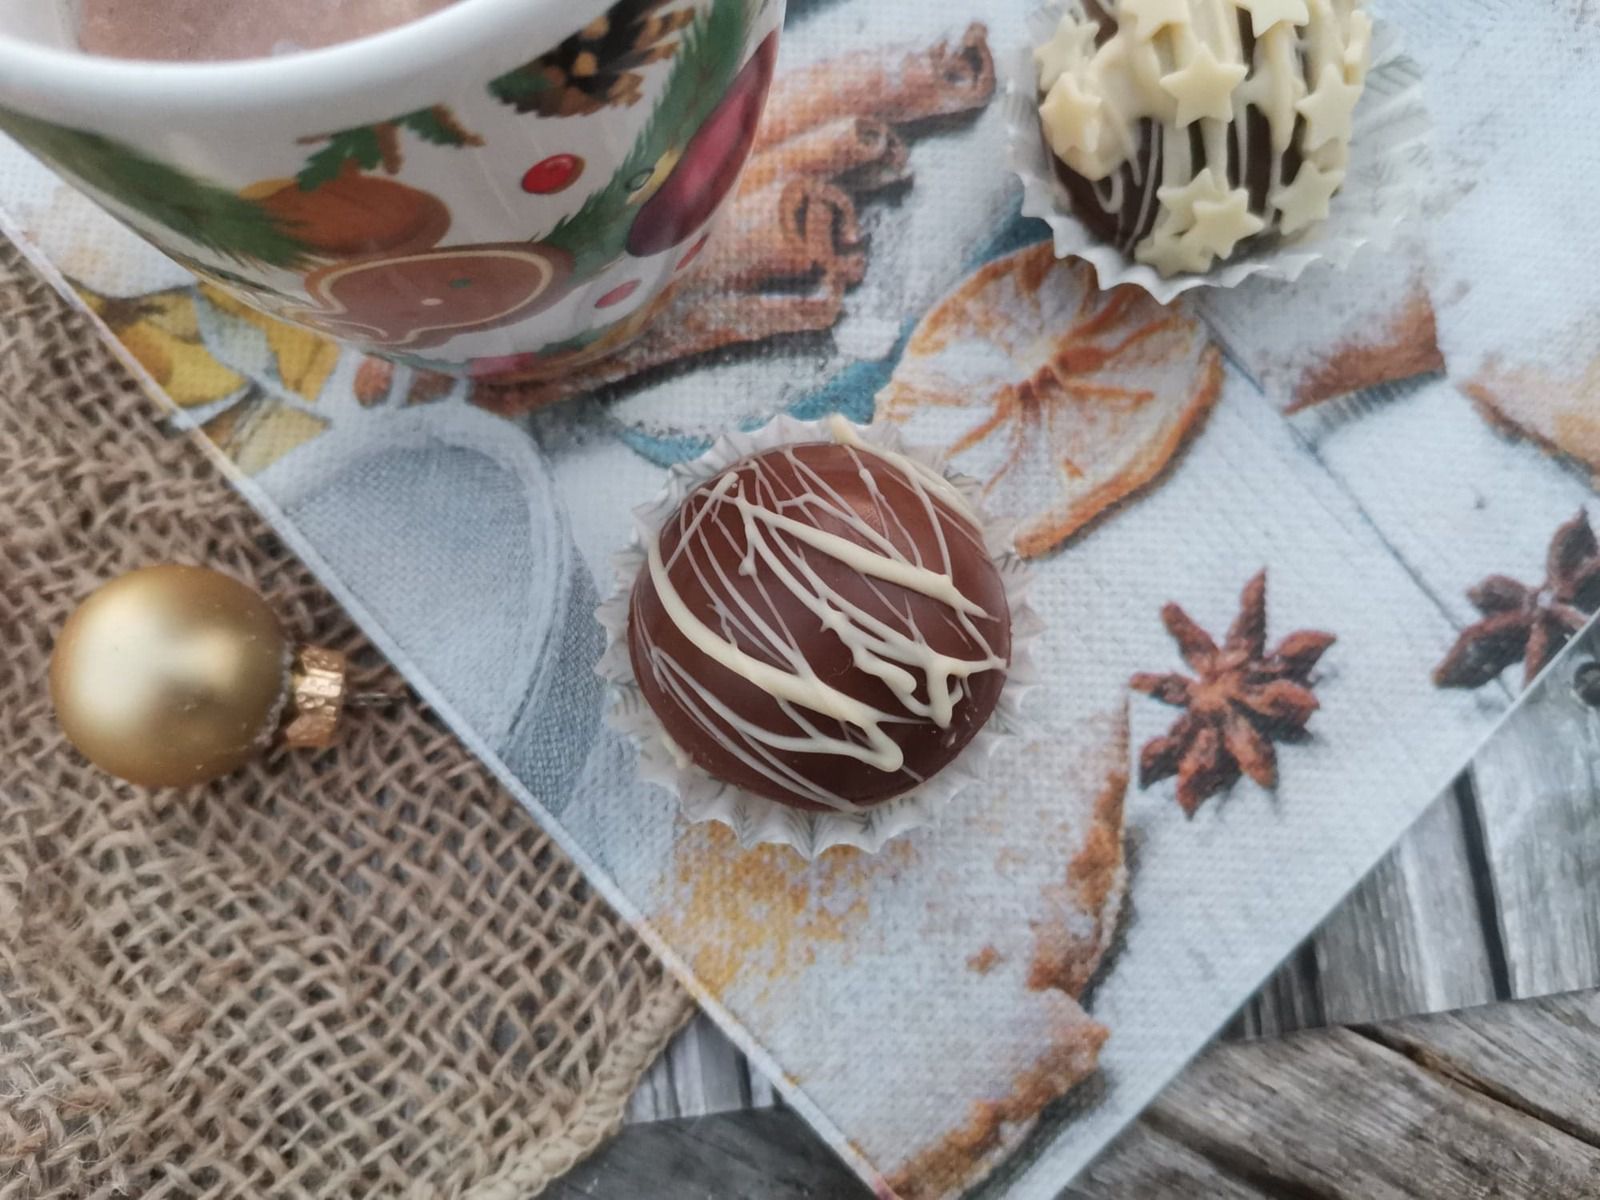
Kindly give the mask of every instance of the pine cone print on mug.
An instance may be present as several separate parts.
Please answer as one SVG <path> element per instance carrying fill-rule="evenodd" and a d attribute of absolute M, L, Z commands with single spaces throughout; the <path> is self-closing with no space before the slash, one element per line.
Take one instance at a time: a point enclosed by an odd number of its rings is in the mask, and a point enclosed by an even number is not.
<path fill-rule="evenodd" d="M 620 0 L 600 16 L 550 50 L 499 79 L 492 85 L 495 95 L 521 112 L 556 117 L 592 114 L 610 106 L 631 106 L 641 99 L 642 68 L 673 56 L 679 48 L 679 36 L 693 18 L 693 9 L 672 8 L 674 0 Z"/>

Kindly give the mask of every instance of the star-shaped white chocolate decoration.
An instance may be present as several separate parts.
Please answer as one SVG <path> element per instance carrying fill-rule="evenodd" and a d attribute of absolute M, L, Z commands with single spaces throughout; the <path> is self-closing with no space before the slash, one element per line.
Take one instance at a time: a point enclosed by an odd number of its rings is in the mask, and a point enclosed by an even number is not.
<path fill-rule="evenodd" d="M 1282 21 L 1287 21 L 1295 25 L 1303 25 L 1309 23 L 1310 15 L 1305 0 L 1236 0 L 1238 7 L 1245 9 L 1251 13 L 1253 34 L 1258 37 L 1274 25 Z"/>
<path fill-rule="evenodd" d="M 1175 24 L 1188 24 L 1190 20 L 1189 0 L 1122 0 L 1120 14 L 1123 19 L 1133 21 L 1133 34 L 1137 39 L 1150 40 L 1165 26 Z"/>
<path fill-rule="evenodd" d="M 1057 79 L 1040 106 L 1042 124 L 1053 151 L 1070 165 L 1075 163 L 1074 151 L 1080 151 L 1087 155 L 1093 155 L 1100 138 L 1103 102 L 1101 98 L 1086 91 L 1076 75 L 1064 74 Z"/>
<path fill-rule="evenodd" d="M 1332 140 L 1349 141 L 1352 131 L 1352 113 L 1363 91 L 1361 83 L 1347 83 L 1339 67 L 1329 64 L 1323 67 L 1315 89 L 1295 106 L 1306 121 L 1303 150 L 1313 151 Z"/>
<path fill-rule="evenodd" d="M 1223 200 L 1198 199 L 1194 205 L 1194 224 L 1182 237 L 1186 248 L 1203 249 L 1222 260 L 1230 256 L 1238 242 L 1260 232 L 1265 226 L 1264 220 L 1249 211 L 1249 191 L 1243 187 L 1232 190 Z"/>
<path fill-rule="evenodd" d="M 1183 235 L 1196 223 L 1196 205 L 1206 203 L 1215 204 L 1227 201 L 1231 191 L 1225 181 L 1209 167 L 1202 170 L 1183 186 L 1171 185 L 1158 189 L 1157 198 L 1161 207 L 1160 217 L 1150 233 L 1135 248 L 1136 261 L 1153 266 L 1165 276 L 1180 273 L 1200 273 L 1210 268 L 1212 255 L 1203 243 L 1186 240 Z"/>
<path fill-rule="evenodd" d="M 1138 262 L 1154 267 L 1164 278 L 1181 273 L 1202 273 L 1209 269 L 1213 256 L 1202 246 L 1189 244 L 1177 231 L 1173 223 L 1164 217 L 1151 232 L 1135 249 L 1135 257 Z"/>
<path fill-rule="evenodd" d="M 1349 15 L 1348 37 L 1343 57 L 1346 79 L 1352 82 L 1357 82 L 1364 78 L 1370 66 L 1373 28 L 1370 16 L 1360 9 L 1355 9 Z"/>
<path fill-rule="evenodd" d="M 1180 69 L 1161 77 L 1159 86 L 1177 100 L 1176 126 L 1182 128 L 1199 119 L 1207 117 L 1227 122 L 1233 119 L 1232 92 L 1247 75 L 1249 69 L 1243 63 L 1223 64 L 1207 44 L 1201 43 L 1190 61 Z"/>
<path fill-rule="evenodd" d="M 1035 48 L 1034 58 L 1038 74 L 1038 85 L 1041 91 L 1048 92 L 1062 75 L 1085 62 L 1092 56 L 1092 48 L 1096 30 L 1092 23 L 1078 20 L 1070 14 L 1064 14 L 1049 41 Z"/>
<path fill-rule="evenodd" d="M 1190 227 L 1195 222 L 1195 206 L 1198 202 L 1207 201 L 1216 202 L 1225 199 L 1231 190 L 1210 166 L 1200 171 L 1185 186 L 1169 185 L 1158 189 L 1157 198 L 1163 209 L 1170 214 L 1180 233 Z"/>
<path fill-rule="evenodd" d="M 1291 235 L 1329 216 L 1331 198 L 1342 184 L 1346 173 L 1342 169 L 1324 170 L 1310 160 L 1302 162 L 1292 184 L 1274 188 L 1268 196 L 1269 203 L 1280 213 L 1280 231 L 1286 235 Z"/>

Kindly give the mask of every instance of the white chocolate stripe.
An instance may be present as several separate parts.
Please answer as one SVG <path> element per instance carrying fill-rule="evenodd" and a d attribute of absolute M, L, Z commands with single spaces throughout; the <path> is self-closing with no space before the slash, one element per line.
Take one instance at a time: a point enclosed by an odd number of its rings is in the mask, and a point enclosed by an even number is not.
<path fill-rule="evenodd" d="M 696 716 L 698 724 L 725 750 L 739 761 L 812 801 L 840 811 L 855 811 L 857 806 L 823 789 L 783 762 L 771 752 L 772 742 L 762 736 L 753 724 L 727 711 L 706 688 L 691 677 L 667 656 L 656 653 L 653 660 L 666 688 L 685 710 Z M 739 741 L 727 736 L 717 722 L 707 719 L 702 705 L 724 717 L 725 722 L 743 734 Z M 819 743 L 826 740 L 808 721 L 801 726 L 810 731 Z M 785 713 L 794 714 L 786 705 Z"/>
<path fill-rule="evenodd" d="M 853 757 L 884 771 L 895 771 L 903 764 L 903 751 L 880 729 L 881 712 L 822 681 L 807 667 L 791 675 L 751 656 L 732 642 L 715 633 L 688 609 L 672 582 L 661 558 L 658 539 L 648 546 L 649 570 L 658 598 L 674 626 L 702 653 L 734 673 L 749 679 L 766 692 L 867 732 L 870 750 L 851 747 Z M 835 741 L 823 753 L 841 753 Z"/>
<path fill-rule="evenodd" d="M 854 666 L 886 683 L 911 714 L 930 717 L 941 728 L 948 727 L 954 712 L 953 685 L 956 679 L 976 671 L 1004 668 L 1005 662 L 992 656 L 982 660 L 964 660 L 932 652 L 925 642 L 916 642 L 860 609 L 827 585 L 802 558 L 784 550 L 812 590 L 802 587 L 762 540 L 761 556 L 801 602 L 818 616 L 823 627 L 838 634 L 851 647 Z M 915 699 L 918 679 L 898 663 L 923 667 L 930 694 L 927 704 Z M 853 644 L 847 633 L 858 634 Z"/>
<path fill-rule="evenodd" d="M 874 551 L 840 536 L 797 521 L 754 504 L 738 496 L 731 496 L 729 501 L 745 515 L 748 528 L 758 522 L 783 531 L 832 557 L 862 574 L 886 581 L 941 601 L 961 611 L 990 616 L 964 597 L 947 574 L 936 573 L 905 559 L 897 559 Z"/>

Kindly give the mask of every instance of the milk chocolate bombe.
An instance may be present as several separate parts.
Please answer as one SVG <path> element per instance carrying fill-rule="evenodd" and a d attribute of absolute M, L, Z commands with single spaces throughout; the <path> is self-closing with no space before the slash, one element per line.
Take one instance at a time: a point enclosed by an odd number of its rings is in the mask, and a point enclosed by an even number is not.
<path fill-rule="evenodd" d="M 805 810 L 848 810 L 907 794 L 949 764 L 985 725 L 1000 699 L 1011 657 L 1011 619 L 1004 585 L 968 504 L 940 474 L 911 460 L 859 444 L 800 443 L 758 453 L 739 461 L 694 491 L 647 544 L 648 560 L 632 591 L 627 642 L 637 683 L 673 743 L 706 773 L 752 793 Z"/>
<path fill-rule="evenodd" d="M 1327 217 L 1348 165 L 1353 110 L 1362 92 L 1370 59 L 1372 25 L 1358 0 L 1081 0 L 1082 12 L 1064 16 L 1052 39 L 1037 49 L 1042 130 L 1075 215 L 1094 236 L 1163 274 L 1201 273 L 1273 237 L 1296 235 Z"/>

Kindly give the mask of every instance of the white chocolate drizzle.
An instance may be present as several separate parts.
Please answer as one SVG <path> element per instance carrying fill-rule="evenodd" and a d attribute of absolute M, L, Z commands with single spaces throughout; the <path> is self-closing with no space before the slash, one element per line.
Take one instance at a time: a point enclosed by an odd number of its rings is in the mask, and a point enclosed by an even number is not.
<path fill-rule="evenodd" d="M 922 782 L 889 732 L 893 726 L 922 722 L 948 730 L 975 674 L 1008 669 L 1007 657 L 979 625 L 1008 617 L 988 612 L 955 583 L 950 538 L 963 539 L 988 558 L 975 516 L 961 493 L 938 472 L 904 455 L 863 444 L 845 421 L 830 430 L 852 457 L 873 504 L 869 515 L 841 495 L 790 446 L 737 462 L 682 506 L 663 529 L 645 534 L 648 579 L 674 629 L 706 657 L 750 681 L 776 702 L 787 725 L 771 729 L 734 709 L 651 637 L 647 623 L 638 629 L 638 645 L 656 682 L 717 746 L 782 789 L 837 811 L 855 811 L 859 806 L 818 784 L 784 759 L 795 754 L 844 756 L 874 770 L 902 774 L 907 792 Z M 888 709 L 861 701 L 822 677 L 806 653 L 813 630 L 790 628 L 773 597 L 787 594 L 846 646 L 855 669 L 883 681 L 897 702 Z M 904 597 L 907 592 L 938 602 L 940 617 L 973 652 L 967 657 L 937 651 Z M 877 602 L 870 609 L 842 594 L 814 568 L 818 554 L 859 574 Z M 916 498 L 918 537 L 884 495 L 878 480 L 889 473 Z M 702 619 L 685 601 L 675 578 L 695 581 L 713 601 L 714 619 Z M 743 549 L 733 573 L 712 547 L 717 538 Z M 774 455 L 783 457 L 799 486 L 772 470 Z M 670 528 L 677 534 L 670 554 L 663 553 L 663 536 Z"/>
<path fill-rule="evenodd" d="M 1098 0 L 1116 21 L 1115 33 L 1096 44 L 1100 28 L 1092 15 L 1068 11 L 1050 40 L 1035 50 L 1043 130 L 1055 155 L 1086 181 L 1108 217 L 1123 213 L 1128 183 L 1139 189 L 1139 220 L 1130 228 L 1150 230 L 1126 251 L 1166 275 L 1203 272 L 1232 254 L 1237 245 L 1271 227 L 1289 237 L 1324 219 L 1348 167 L 1352 113 L 1363 89 L 1371 53 L 1371 22 L 1359 0 Z M 1271 150 L 1265 206 L 1254 206 L 1241 175 L 1261 148 L 1252 144 L 1251 109 L 1264 117 Z M 1158 143 L 1141 153 L 1141 125 L 1153 122 Z M 1291 155 L 1300 162 L 1292 179 L 1287 177 Z M 1247 60 L 1245 27 L 1255 38 Z"/>

